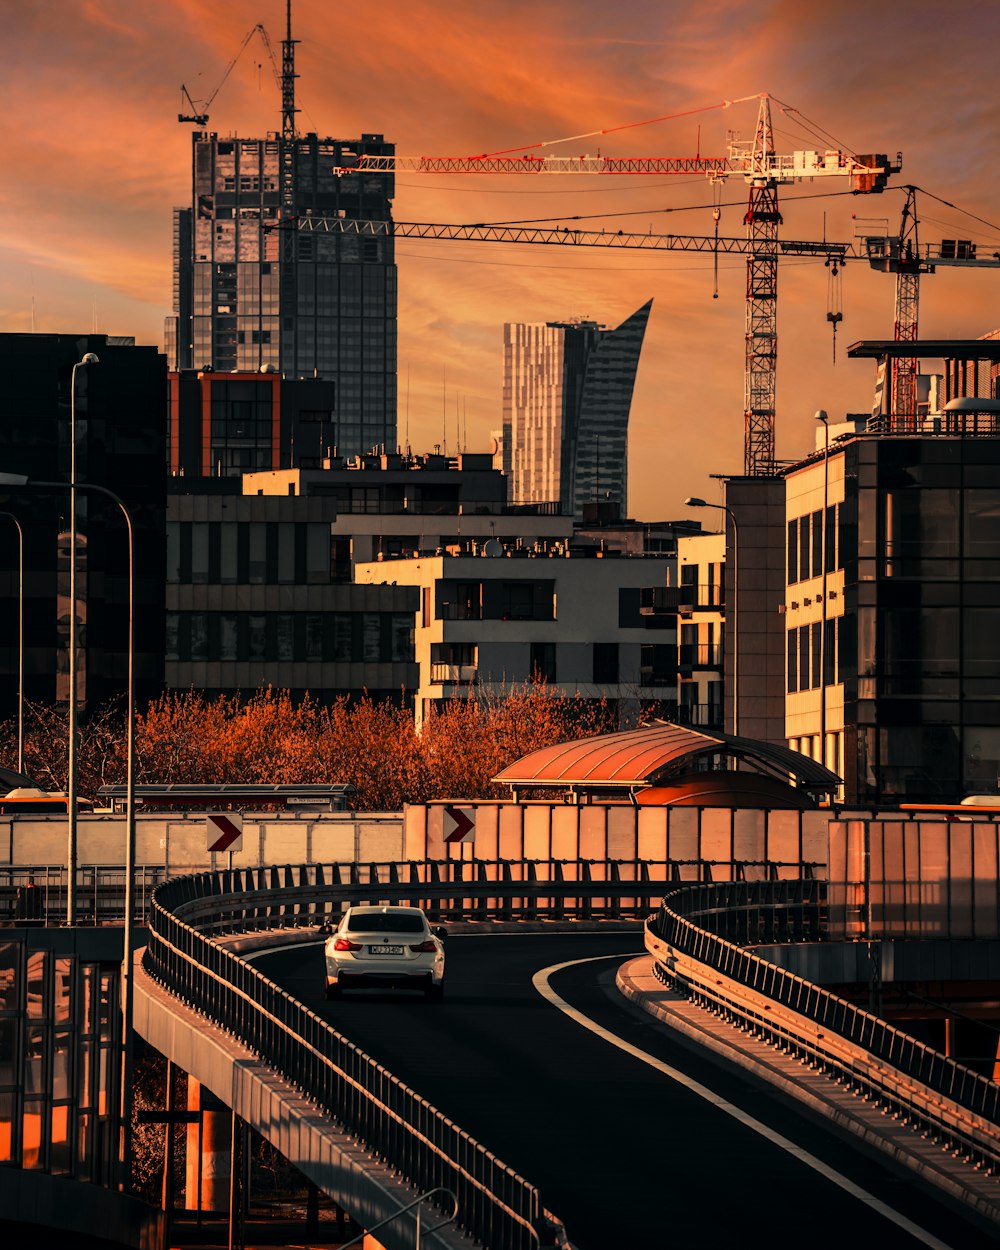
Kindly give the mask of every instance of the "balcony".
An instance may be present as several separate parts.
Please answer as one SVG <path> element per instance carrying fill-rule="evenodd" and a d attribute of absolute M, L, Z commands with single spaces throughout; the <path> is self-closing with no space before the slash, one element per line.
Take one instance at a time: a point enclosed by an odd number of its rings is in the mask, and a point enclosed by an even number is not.
<path fill-rule="evenodd" d="M 701 704 L 681 704 L 676 708 L 675 723 L 694 727 L 722 729 L 724 722 L 724 711 L 722 703 L 705 703 Z"/>
<path fill-rule="evenodd" d="M 678 649 L 678 660 L 680 668 L 686 670 L 721 670 L 723 666 L 723 647 L 717 643 L 694 643 L 690 644 L 681 644 Z"/>
<path fill-rule="evenodd" d="M 471 685 L 477 681 L 478 668 L 476 664 L 458 664 L 443 662 L 431 662 L 430 684 L 450 684 Z"/>
<path fill-rule="evenodd" d="M 686 610 L 724 609 L 725 600 L 723 584 L 691 584 L 674 587 L 653 587 L 643 588 L 641 595 L 640 613 L 645 616 L 652 616 Z"/>

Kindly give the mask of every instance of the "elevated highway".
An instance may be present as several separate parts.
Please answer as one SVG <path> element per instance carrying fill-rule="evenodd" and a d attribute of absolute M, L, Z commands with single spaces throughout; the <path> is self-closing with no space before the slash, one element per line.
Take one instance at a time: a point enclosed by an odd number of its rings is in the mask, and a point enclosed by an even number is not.
<path fill-rule="evenodd" d="M 449 1001 L 441 1007 L 364 992 L 333 1005 L 323 1002 L 319 940 L 308 928 L 346 893 L 303 877 L 288 889 L 259 891 L 240 874 L 217 874 L 166 887 L 154 921 L 147 968 L 290 1079 L 288 1093 L 247 1094 L 232 1075 L 255 1061 L 234 1057 L 227 1091 L 240 1115 L 279 1134 L 286 1105 L 309 1098 L 291 1133 L 300 1147 L 291 1157 L 309 1174 L 311 1144 L 306 1140 L 334 1115 L 369 1142 L 352 1164 L 406 1177 L 419 1189 L 449 1183 L 458 1189 L 466 1229 L 497 1248 L 556 1244 L 566 1236 L 577 1249 L 662 1237 L 665 1222 L 706 1244 L 724 1244 L 737 1229 L 743 1245 L 792 1244 L 807 1229 L 811 1245 L 841 1246 L 862 1221 L 883 1245 L 971 1246 L 996 1244 L 992 1236 L 938 1205 L 915 1179 L 864 1158 L 731 1066 L 726 1070 L 691 1052 L 646 1015 L 636 1015 L 613 989 L 616 966 L 641 951 L 640 935 L 454 937 L 449 946 Z M 274 935 L 281 948 L 238 959 L 205 935 L 290 924 L 307 928 Z M 148 1014 L 140 1024 L 162 1051 L 176 1046 L 178 1062 L 196 1062 L 206 1039 L 191 1047 L 161 1002 L 159 1024 Z M 522 882 L 508 890 L 493 882 L 486 898 L 464 900 L 472 914 L 520 907 L 533 890 Z M 614 893 L 606 881 L 593 888 L 577 881 L 561 890 L 577 913 L 581 897 Z M 396 882 L 360 891 L 391 901 L 409 892 Z M 445 886 L 412 889 L 422 902 L 444 906 Z M 669 882 L 643 882 L 642 894 L 667 894 Z M 369 1193 L 363 1217 L 370 1227 L 377 1209 Z M 399 1082 L 419 1103 L 399 1103 Z M 403 1229 L 389 1246 L 413 1244 Z M 387 1211 L 394 1201 L 389 1184 L 381 1200 Z M 534 889 L 547 895 L 556 893 L 549 882 Z M 344 1057 L 350 1060 L 345 1104 Z"/>

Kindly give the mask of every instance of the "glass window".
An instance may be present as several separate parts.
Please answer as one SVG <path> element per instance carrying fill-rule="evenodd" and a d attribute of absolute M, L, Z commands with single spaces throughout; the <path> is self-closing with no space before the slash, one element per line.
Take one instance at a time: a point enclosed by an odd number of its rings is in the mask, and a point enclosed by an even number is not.
<path fill-rule="evenodd" d="M 394 662 L 401 662 L 412 661 L 414 657 L 413 635 L 414 631 L 413 619 L 411 615 L 393 614 L 391 618 L 391 657 Z"/>
<path fill-rule="evenodd" d="M 221 525 L 220 534 L 220 582 L 228 584 L 236 583 L 238 579 L 237 568 L 237 548 L 238 531 L 236 526 L 231 524 Z"/>
<path fill-rule="evenodd" d="M 799 677 L 798 682 L 800 691 L 810 689 L 810 676 L 811 672 L 810 659 L 810 628 L 807 624 L 798 628 L 799 642 Z"/>
<path fill-rule="evenodd" d="M 307 529 L 306 562 L 306 581 L 310 584 L 324 584 L 330 581 L 330 536 L 329 525 L 319 524 L 308 524 Z"/>
<path fill-rule="evenodd" d="M 890 557 L 918 556 L 924 559 L 956 556 L 959 551 L 959 491 L 955 489 L 911 489 L 886 491 L 885 501 L 886 507 L 885 554 Z"/>
<path fill-rule="evenodd" d="M 963 620 L 964 665 L 966 674 L 970 676 L 992 676 L 1000 672 L 1000 608 L 970 606 L 965 609 Z"/>
<path fill-rule="evenodd" d="M 27 959 L 27 1014 L 29 1018 L 40 1019 L 46 1016 L 45 982 L 48 953 L 43 951 L 30 952 Z"/>
<path fill-rule="evenodd" d="M 970 488 L 965 490 L 963 517 L 964 525 L 965 555 L 970 558 L 1000 558 L 1000 490 Z"/>
<path fill-rule="evenodd" d="M 556 644 L 550 642 L 530 643 L 530 676 L 532 680 L 537 681 L 556 682 Z"/>
<path fill-rule="evenodd" d="M 167 613 L 165 617 L 165 660 L 179 660 L 178 644 L 179 628 L 179 615 L 175 613 Z"/>
<path fill-rule="evenodd" d="M 249 524 L 249 583 L 254 584 L 264 584 L 266 577 L 266 524 Z"/>
<path fill-rule="evenodd" d="M 824 539 L 823 516 L 822 511 L 815 511 L 812 515 L 811 525 L 812 533 L 812 551 L 811 572 L 814 577 L 822 574 L 823 564 L 822 544 Z"/>
<path fill-rule="evenodd" d="M 294 621 L 292 615 L 287 613 L 279 613 L 276 620 L 276 647 L 278 660 L 290 661 L 294 659 Z"/>
<path fill-rule="evenodd" d="M 799 580 L 806 580 L 811 576 L 810 563 L 811 546 L 810 533 L 810 519 L 808 515 L 800 518 L 799 525 Z"/>
<path fill-rule="evenodd" d="M 306 661 L 323 661 L 323 619 L 320 614 L 308 613 L 305 617 L 305 640 L 306 652 L 305 657 Z"/>
<path fill-rule="evenodd" d="M 191 635 L 190 656 L 191 661 L 204 661 L 208 659 L 208 632 L 206 615 L 202 613 L 191 613 L 190 618 Z"/>
<path fill-rule="evenodd" d="M 353 627 L 351 615 L 339 613 L 334 616 L 334 651 L 333 660 L 340 662 L 350 662 L 353 658 Z"/>
<path fill-rule="evenodd" d="M 823 628 L 822 622 L 818 621 L 811 624 L 811 687 L 818 688 L 821 684 L 821 673 Z"/>
<path fill-rule="evenodd" d="M 787 634 L 787 693 L 794 693 L 798 691 L 798 632 L 796 628 L 790 628 Z"/>
<path fill-rule="evenodd" d="M 363 660 L 369 662 L 377 662 L 380 658 L 381 619 L 379 614 L 371 613 L 364 613 L 362 620 Z"/>
<path fill-rule="evenodd" d="M 266 651 L 266 617 L 262 614 L 249 614 L 248 619 L 248 643 L 250 660 L 263 660 L 267 658 Z"/>
<path fill-rule="evenodd" d="M 209 579 L 209 528 L 207 524 L 195 523 L 192 527 L 192 546 L 191 557 L 192 561 L 191 576 L 191 581 L 195 583 L 206 583 Z"/>
<path fill-rule="evenodd" d="M 792 584 L 798 581 L 798 520 L 790 520 L 787 524 L 787 582 Z"/>
<path fill-rule="evenodd" d="M 619 680 L 619 643 L 594 643 L 593 648 L 593 680 L 595 684 L 616 684 Z"/>
<path fill-rule="evenodd" d="M 236 614 L 223 613 L 219 617 L 219 660 L 232 661 L 238 660 L 238 623 Z"/>
<path fill-rule="evenodd" d="M 959 675 L 959 632 L 960 610 L 956 607 L 913 607 L 909 608 L 885 608 L 880 614 L 883 633 L 883 656 L 881 671 L 888 675 Z M 1000 611 L 984 610 L 994 627 L 1000 626 Z M 966 640 L 979 635 L 979 631 L 966 627 Z M 994 634 L 990 664 L 995 667 L 996 651 Z"/>

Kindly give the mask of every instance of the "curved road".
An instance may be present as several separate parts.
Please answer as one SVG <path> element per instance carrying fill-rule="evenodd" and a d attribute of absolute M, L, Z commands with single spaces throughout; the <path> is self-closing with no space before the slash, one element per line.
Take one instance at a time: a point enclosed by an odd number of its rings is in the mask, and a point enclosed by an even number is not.
<path fill-rule="evenodd" d="M 614 971 L 622 959 L 642 952 L 640 934 L 450 936 L 445 1003 L 435 1005 L 407 992 L 349 991 L 341 1002 L 325 1002 L 320 944 L 260 954 L 254 961 L 264 974 L 286 987 L 539 1188 L 543 1204 L 563 1221 L 576 1250 L 600 1250 L 628 1246 L 678 1246 L 842 1250 L 849 1245 L 963 1250 L 996 1247 L 997 1241 L 940 1204 L 916 1181 L 889 1171 L 878 1156 L 866 1156 L 770 1089 L 688 1047 L 663 1026 L 625 1002 L 614 988 Z M 554 994 L 610 1033 L 661 1064 L 658 1068 L 578 1024 L 532 986 L 536 972 L 569 963 L 548 978 Z M 677 1070 L 735 1108 L 742 1121 L 665 1073 L 662 1064 Z"/>

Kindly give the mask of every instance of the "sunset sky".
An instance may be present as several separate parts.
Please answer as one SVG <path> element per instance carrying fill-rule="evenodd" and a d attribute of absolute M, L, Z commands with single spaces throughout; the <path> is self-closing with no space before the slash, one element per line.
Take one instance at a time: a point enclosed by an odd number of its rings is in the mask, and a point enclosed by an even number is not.
<path fill-rule="evenodd" d="M 1000 109 L 996 62 L 1000 7 L 963 0 L 808 0 L 684 3 L 673 0 L 499 0 L 480 6 L 432 0 L 388 0 L 370 6 L 296 0 L 294 12 L 301 128 L 345 139 L 382 132 L 401 155 L 463 155 L 517 148 L 695 110 L 704 112 L 545 149 L 551 154 L 724 155 L 727 128 L 752 136 L 757 104 L 708 107 L 765 91 L 798 113 L 775 110 L 776 146 L 782 152 L 819 146 L 802 118 L 847 150 L 903 152 L 903 171 L 892 181 L 920 186 L 921 239 L 970 238 L 990 253 L 1000 247 Z M 280 0 L 186 0 L 134 6 L 103 0 L 6 0 L 0 66 L 5 84 L 4 177 L 0 186 L 0 330 L 102 331 L 159 345 L 171 297 L 171 206 L 190 202 L 190 127 L 177 124 L 182 81 L 197 100 L 210 95 L 249 28 L 262 21 L 280 58 L 285 6 Z M 719 497 L 707 474 L 742 470 L 745 262 L 737 257 L 719 259 L 719 299 L 713 299 L 712 258 L 684 253 L 614 252 L 403 240 L 399 242 L 399 437 L 421 450 L 456 439 L 456 417 L 464 414 L 469 450 L 484 450 L 501 417 L 502 323 L 587 317 L 614 326 L 652 296 L 654 303 L 638 375 L 630 432 L 630 511 L 640 519 L 681 518 L 688 493 Z M 832 363 L 827 271 L 821 262 L 785 260 L 780 267 L 777 455 L 790 459 L 811 448 L 818 407 L 834 416 L 871 409 L 873 366 L 845 358 L 849 342 L 892 335 L 894 280 L 856 261 L 844 274 L 837 364 Z M 404 221 L 480 222 L 585 217 L 599 227 L 710 235 L 712 190 L 704 178 L 491 178 L 402 174 L 398 176 L 394 215 Z M 922 282 L 920 329 L 926 337 L 973 337 L 1000 326 L 1000 270 L 944 270 Z M 839 178 L 781 190 L 784 238 L 852 240 L 855 215 L 898 225 L 902 193 L 854 199 Z M 261 45 L 255 38 L 212 105 L 210 129 L 252 137 L 280 128 L 280 99 Z M 722 235 L 743 235 L 746 186 L 735 178 L 722 188 Z"/>

